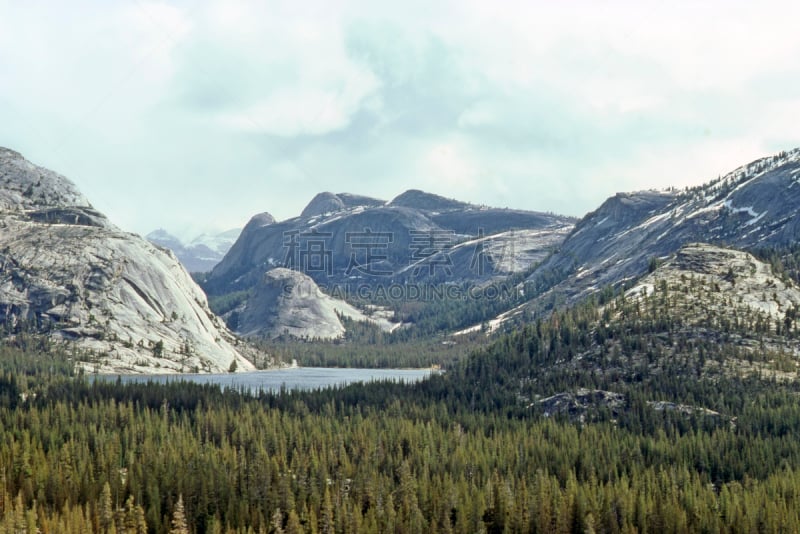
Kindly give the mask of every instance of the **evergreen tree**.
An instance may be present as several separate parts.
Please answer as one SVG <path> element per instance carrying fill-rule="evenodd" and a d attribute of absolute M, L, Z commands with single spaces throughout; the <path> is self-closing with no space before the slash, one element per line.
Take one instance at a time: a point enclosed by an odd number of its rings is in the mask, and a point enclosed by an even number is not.
<path fill-rule="evenodd" d="M 184 507 L 183 495 L 179 495 L 178 500 L 175 506 L 172 517 L 171 524 L 170 534 L 189 534 L 189 530 Z"/>

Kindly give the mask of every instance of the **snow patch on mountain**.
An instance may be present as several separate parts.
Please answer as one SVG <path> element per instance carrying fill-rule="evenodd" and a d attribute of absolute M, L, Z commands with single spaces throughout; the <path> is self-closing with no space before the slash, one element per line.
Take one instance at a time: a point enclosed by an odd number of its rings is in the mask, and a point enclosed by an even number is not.
<path fill-rule="evenodd" d="M 174 252 L 178 259 L 189 272 L 209 272 L 221 261 L 239 237 L 241 229 L 236 228 L 217 234 L 201 234 L 187 243 L 163 229 L 159 229 L 147 234 L 146 239 L 151 242 Z"/>

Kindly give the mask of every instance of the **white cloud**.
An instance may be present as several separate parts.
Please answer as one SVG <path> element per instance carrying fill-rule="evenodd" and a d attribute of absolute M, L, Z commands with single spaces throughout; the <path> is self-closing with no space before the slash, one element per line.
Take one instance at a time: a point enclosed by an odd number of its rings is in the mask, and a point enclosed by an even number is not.
<path fill-rule="evenodd" d="M 305 2 L 241 0 L 105 2 L 101 0 L 0 2 L 0 142 L 75 179 L 88 197 L 122 226 L 144 233 L 156 226 L 221 230 L 262 210 L 280 217 L 294 216 L 317 190 L 352 191 L 388 198 L 412 186 L 476 202 L 583 214 L 617 191 L 697 183 L 765 154 L 800 144 L 795 117 L 800 115 L 800 36 L 795 29 L 800 10 L 798 2 L 753 2 L 712 0 L 707 2 L 487 2 L 483 0 L 384 2 L 350 1 Z"/>
<path fill-rule="evenodd" d="M 349 124 L 351 115 L 358 109 L 359 100 L 349 100 L 343 95 L 328 92 L 314 88 L 297 88 L 293 90 L 287 89 L 277 91 L 267 99 L 245 110 L 221 115 L 220 122 L 225 125 L 239 130 L 291 137 L 301 135 L 319 135 L 342 129 Z"/>
<path fill-rule="evenodd" d="M 191 34 L 193 25 L 189 15 L 179 8 L 163 2 L 137 2 L 130 5 L 124 5 L 112 20 L 117 28 L 126 28 L 118 36 L 120 43 L 112 50 L 116 54 L 121 51 L 126 51 L 126 56 L 116 58 L 133 62 L 137 77 L 144 76 L 158 82 L 167 81 L 174 73 L 174 50 L 184 42 Z"/>
<path fill-rule="evenodd" d="M 485 126 L 497 123 L 498 117 L 497 111 L 493 107 L 491 103 L 484 101 L 480 101 L 466 108 L 458 117 L 458 126 L 464 128 Z"/>
<path fill-rule="evenodd" d="M 288 137 L 326 134 L 348 127 L 350 120 L 379 85 L 374 75 L 348 58 L 340 25 L 325 16 L 330 7 L 311 10 L 290 2 L 263 3 L 238 0 L 233 2 L 213 3 L 199 15 L 204 36 L 187 45 L 184 59 L 187 75 L 175 80 L 175 87 L 188 86 L 187 91 L 196 90 L 190 86 L 200 83 L 212 92 L 223 95 L 227 102 L 218 112 L 200 108 L 199 113 L 215 112 L 221 126 L 242 131 Z M 198 79 L 195 68 L 203 69 L 204 75 Z M 222 56 L 215 57 L 214 51 L 223 50 Z"/>
<path fill-rule="evenodd" d="M 456 142 L 444 142 L 432 146 L 425 155 L 421 163 L 419 173 L 429 185 L 428 189 L 432 188 L 439 190 L 443 187 L 448 191 L 451 196 L 456 196 L 476 187 L 480 171 L 465 153 L 461 146 Z"/>

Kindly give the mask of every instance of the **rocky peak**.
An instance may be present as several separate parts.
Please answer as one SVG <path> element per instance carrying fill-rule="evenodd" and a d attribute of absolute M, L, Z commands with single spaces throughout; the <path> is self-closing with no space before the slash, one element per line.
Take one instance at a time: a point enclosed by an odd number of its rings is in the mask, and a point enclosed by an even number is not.
<path fill-rule="evenodd" d="M 745 308 L 774 320 L 783 320 L 789 310 L 800 309 L 800 290 L 792 281 L 775 275 L 770 266 L 746 252 L 702 243 L 692 243 L 683 247 L 654 271 L 643 278 L 627 294 L 634 297 L 652 294 L 661 288 L 668 289 L 672 298 L 672 306 L 682 309 L 683 320 L 706 320 L 709 315 L 721 317 L 732 316 Z"/>
<path fill-rule="evenodd" d="M 395 198 L 390 203 L 390 205 L 410 208 L 427 211 L 444 211 L 462 209 L 469 207 L 469 204 L 419 190 L 412 189 L 406 191 Z"/>
<path fill-rule="evenodd" d="M 661 209 L 676 199 L 675 193 L 660 191 L 638 191 L 636 192 L 621 192 L 608 199 L 593 213 L 595 217 L 599 216 L 608 217 L 609 220 L 620 223 L 624 223 L 639 220 L 646 216 L 653 210 Z"/>
<path fill-rule="evenodd" d="M 536 283 L 547 277 L 559 276 L 564 280 L 552 290 L 573 300 L 581 298 L 607 285 L 617 286 L 624 280 L 638 277 L 646 271 L 650 258 L 667 258 L 688 243 L 700 241 L 746 249 L 763 246 L 783 246 L 795 242 L 800 234 L 800 148 L 752 162 L 704 185 L 682 191 L 651 191 L 616 195 L 581 220 L 562 245 L 560 251 L 543 263 L 531 277 Z"/>
<path fill-rule="evenodd" d="M 24 159 L 18 152 L 4 148 L 0 148 L 0 208 L 6 211 L 22 211 L 52 208 L 93 208 L 89 202 L 71 181 L 59 174 L 37 166 Z"/>
<path fill-rule="evenodd" d="M 358 206 L 367 207 L 375 207 L 384 205 L 385 201 L 383 200 L 367 196 L 348 193 L 338 193 L 336 196 L 342 201 L 347 208 L 360 207 Z"/>
<path fill-rule="evenodd" d="M 321 192 L 316 195 L 303 210 L 300 216 L 301 219 L 306 219 L 323 215 L 336 213 L 345 210 L 358 207 L 367 208 L 383 206 L 385 201 L 367 196 L 348 193 L 340 193 L 336 194 L 329 192 Z"/>
<path fill-rule="evenodd" d="M 304 209 L 301 214 L 301 218 L 307 218 L 328 213 L 336 212 L 345 208 L 345 203 L 335 194 L 328 192 L 322 192 L 314 196 L 314 197 Z"/>
<path fill-rule="evenodd" d="M 0 159 L 23 159 L 23 156 L 18 152 L 8 148 L 4 147 L 0 147 Z"/>
<path fill-rule="evenodd" d="M 256 228 L 262 227 L 268 225 L 273 224 L 277 221 L 270 213 L 266 212 L 262 212 L 253 216 L 248 222 L 245 227 L 245 230 L 250 230 Z"/>
<path fill-rule="evenodd" d="M 275 337 L 283 335 L 309 339 L 329 339 L 339 337 L 346 332 L 339 316 L 345 316 L 358 321 L 369 320 L 364 314 L 346 302 L 331 297 L 325 294 L 309 276 L 297 271 L 279 267 L 270 270 L 263 274 L 261 280 L 251 291 L 251 295 L 244 304 L 226 316 L 229 324 L 240 334 L 247 337 Z M 391 324 L 385 321 L 376 321 L 381 327 L 390 328 Z"/>
<path fill-rule="evenodd" d="M 800 147 L 787 151 L 782 151 L 777 154 L 758 159 L 737 168 L 725 175 L 709 182 L 697 188 L 693 188 L 688 191 L 690 195 L 698 190 L 706 196 L 715 195 L 725 195 L 752 180 L 787 166 L 791 167 L 790 171 L 796 169 L 800 162 Z"/>

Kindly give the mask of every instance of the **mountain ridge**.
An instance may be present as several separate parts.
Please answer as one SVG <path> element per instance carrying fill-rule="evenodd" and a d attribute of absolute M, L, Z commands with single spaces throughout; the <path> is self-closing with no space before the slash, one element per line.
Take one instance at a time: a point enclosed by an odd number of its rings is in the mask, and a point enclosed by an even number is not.
<path fill-rule="evenodd" d="M 462 241 L 515 230 L 553 231 L 560 235 L 574 222 L 572 218 L 544 213 L 491 208 L 458 202 L 415 190 L 410 190 L 387 202 L 358 195 L 322 193 L 316 195 L 299 216 L 281 221 L 259 219 L 255 216 L 226 256 L 210 274 L 205 287 L 212 295 L 239 290 L 257 282 L 263 270 L 288 264 L 301 258 L 292 257 L 291 251 L 300 254 L 308 239 L 316 238 L 327 249 L 318 251 L 329 256 L 330 264 L 318 269 L 301 269 L 319 284 L 342 284 L 356 280 L 368 283 L 379 281 L 399 281 L 393 276 L 419 260 L 436 261 L 436 252 L 445 252 Z M 354 256 L 367 253 L 372 244 L 374 264 L 370 269 L 352 269 L 354 261 L 368 259 Z M 333 198 L 348 197 L 348 203 L 324 204 Z M 426 267 L 425 272 L 434 272 L 438 269 Z M 465 278 L 469 278 L 462 267 L 460 274 Z M 356 238 L 367 242 L 354 243 Z M 446 211 L 434 209 L 446 206 Z"/>
<path fill-rule="evenodd" d="M 303 273 L 324 290 L 344 288 L 343 294 L 358 295 L 356 300 L 382 306 L 388 288 L 403 296 L 427 293 L 404 291 L 409 286 L 457 285 L 486 286 L 527 270 L 558 246 L 571 228 L 573 219 L 552 214 L 493 208 L 456 201 L 417 190 L 408 190 L 389 202 L 354 194 L 325 192 L 315 195 L 299 216 L 279 221 L 268 215 L 255 215 L 224 258 L 203 281 L 203 286 L 213 300 L 243 299 L 242 309 L 266 309 L 267 303 L 256 302 L 265 292 L 258 291 L 265 273 L 277 268 L 286 268 Z M 274 306 L 277 301 L 271 297 L 267 301 Z"/>
<path fill-rule="evenodd" d="M 570 301 L 584 297 L 608 285 L 615 286 L 645 273 L 651 259 L 668 257 L 688 242 L 701 241 L 748 250 L 760 246 L 775 245 L 784 246 L 796 241 L 800 231 L 800 178 L 800 148 L 759 159 L 739 167 L 719 178 L 686 190 L 641 191 L 614 195 L 580 220 L 556 252 L 533 272 L 528 280 L 541 286 L 542 277 L 563 277 L 550 291 L 566 297 Z"/>

